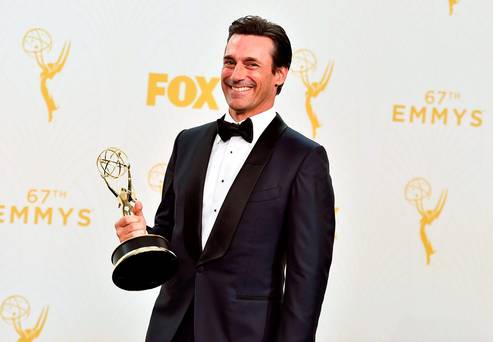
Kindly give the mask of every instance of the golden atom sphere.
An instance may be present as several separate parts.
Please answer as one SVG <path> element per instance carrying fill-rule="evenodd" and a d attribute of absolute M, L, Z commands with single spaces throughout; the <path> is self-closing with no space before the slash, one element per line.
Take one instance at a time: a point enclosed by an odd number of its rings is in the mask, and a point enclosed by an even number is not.
<path fill-rule="evenodd" d="M 148 184 L 151 189 L 157 192 L 162 192 L 163 184 L 163 180 L 165 175 L 166 169 L 166 164 L 164 163 L 158 163 L 151 168 L 148 174 Z"/>
<path fill-rule="evenodd" d="M 31 310 L 29 302 L 23 297 L 19 295 L 12 295 L 5 299 L 0 306 L 0 315 L 3 320 L 6 321 L 22 320 L 30 315 L 30 310 Z"/>
<path fill-rule="evenodd" d="M 46 50 L 51 50 L 52 44 L 52 40 L 50 34 L 45 30 L 41 28 L 34 28 L 27 31 L 24 36 L 22 40 L 22 46 L 25 52 L 30 53 L 40 53 Z"/>
<path fill-rule="evenodd" d="M 311 50 L 305 49 L 299 49 L 294 52 L 290 69 L 293 72 L 299 74 L 303 73 L 307 73 L 315 69 L 317 65 L 317 60 L 315 54 Z"/>
<path fill-rule="evenodd" d="M 101 152 L 97 159 L 97 164 L 98 170 L 102 177 L 108 177 L 116 179 L 124 175 L 127 170 L 129 166 L 127 155 L 121 150 L 115 147 L 111 147 L 106 149 Z"/>
<path fill-rule="evenodd" d="M 427 180 L 421 177 L 417 177 L 408 182 L 405 189 L 405 196 L 406 200 L 411 201 L 417 201 L 422 200 L 431 196 L 432 191 L 431 186 Z"/>

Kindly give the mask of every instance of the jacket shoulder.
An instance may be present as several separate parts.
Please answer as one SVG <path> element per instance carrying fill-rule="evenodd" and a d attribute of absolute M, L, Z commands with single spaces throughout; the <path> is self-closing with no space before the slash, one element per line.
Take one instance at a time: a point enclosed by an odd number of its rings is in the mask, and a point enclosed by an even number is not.
<path fill-rule="evenodd" d="M 191 138 L 205 134 L 211 131 L 211 129 L 216 129 L 216 122 L 214 121 L 215 122 L 211 122 L 197 126 L 190 128 L 185 129 L 181 132 L 180 132 L 179 136 L 181 136 L 184 138 Z"/>
<path fill-rule="evenodd" d="M 182 145 L 188 146 L 190 144 L 194 145 L 198 143 L 202 143 L 209 140 L 213 136 L 215 136 L 217 128 L 216 122 L 210 122 L 205 124 L 182 130 L 176 137 L 176 143 L 181 146 Z"/>
<path fill-rule="evenodd" d="M 305 154 L 310 152 L 318 148 L 322 147 L 321 145 L 293 129 L 288 126 L 285 131 L 281 138 L 282 146 L 284 146 L 288 149 L 294 152 Z"/>

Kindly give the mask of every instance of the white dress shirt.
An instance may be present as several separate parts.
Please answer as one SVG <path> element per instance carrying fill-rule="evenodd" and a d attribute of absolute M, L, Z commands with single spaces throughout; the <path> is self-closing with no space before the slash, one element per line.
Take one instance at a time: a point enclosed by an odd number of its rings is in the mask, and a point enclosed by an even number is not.
<path fill-rule="evenodd" d="M 257 114 L 251 117 L 253 128 L 253 141 L 249 143 L 239 136 L 234 136 L 229 140 L 225 142 L 217 134 L 213 145 L 208 165 L 204 187 L 203 198 L 202 223 L 202 247 L 204 247 L 207 241 L 220 209 L 229 190 L 245 161 L 262 133 L 276 115 L 276 111 L 272 108 L 264 112 Z M 225 116 L 225 121 L 230 122 L 235 122 L 228 112 Z"/>

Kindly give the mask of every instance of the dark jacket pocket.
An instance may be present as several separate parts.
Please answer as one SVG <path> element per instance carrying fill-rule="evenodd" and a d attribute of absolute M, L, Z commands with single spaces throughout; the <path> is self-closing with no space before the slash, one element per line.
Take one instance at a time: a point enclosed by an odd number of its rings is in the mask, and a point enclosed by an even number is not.
<path fill-rule="evenodd" d="M 281 299 L 281 295 L 277 294 L 263 295 L 257 295 L 241 294 L 237 294 L 236 296 L 236 300 L 249 301 L 280 301 Z"/>
<path fill-rule="evenodd" d="M 250 196 L 248 201 L 251 202 L 257 202 L 266 201 L 278 198 L 280 190 L 280 186 L 275 186 L 277 187 L 273 187 L 266 189 L 261 189 L 263 190 L 253 192 Z"/>

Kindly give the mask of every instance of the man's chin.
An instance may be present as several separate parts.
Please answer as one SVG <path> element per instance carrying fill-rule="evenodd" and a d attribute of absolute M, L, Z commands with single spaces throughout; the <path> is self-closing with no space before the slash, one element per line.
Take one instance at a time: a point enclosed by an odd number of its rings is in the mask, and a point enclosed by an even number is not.
<path fill-rule="evenodd" d="M 230 114 L 239 115 L 237 116 L 243 115 L 247 113 L 247 110 L 243 109 L 236 109 L 230 106 L 229 108 L 229 112 Z"/>
<path fill-rule="evenodd" d="M 228 104 L 229 109 L 235 113 L 239 114 L 243 114 L 247 112 L 248 111 L 248 107 L 244 105 L 240 104 L 235 101 L 229 101 Z"/>

